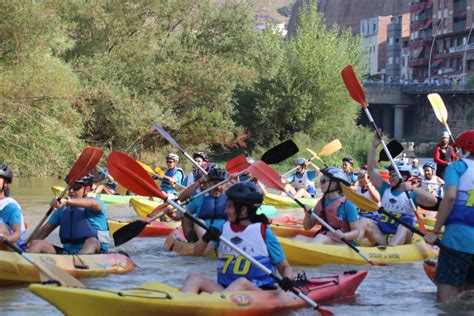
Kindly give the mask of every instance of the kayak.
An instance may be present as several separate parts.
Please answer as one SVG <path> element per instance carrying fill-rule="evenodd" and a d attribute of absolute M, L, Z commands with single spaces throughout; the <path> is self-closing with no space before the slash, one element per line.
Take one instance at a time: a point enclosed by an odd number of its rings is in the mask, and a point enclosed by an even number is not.
<path fill-rule="evenodd" d="M 121 195 L 103 194 L 89 193 L 88 195 L 89 197 L 100 198 L 105 204 L 109 205 L 124 204 L 128 204 L 131 198 L 137 198 L 137 196 L 131 195 Z M 64 189 L 64 187 L 56 186 L 54 186 L 51 188 L 55 196 L 59 196 Z M 147 197 L 139 197 L 142 199 L 147 199 Z"/>
<path fill-rule="evenodd" d="M 173 230 L 182 225 L 180 221 L 161 222 L 156 220 L 148 224 L 147 224 L 138 237 L 157 237 L 166 236 L 170 234 Z M 121 220 L 108 219 L 107 221 L 109 226 L 110 235 L 112 235 L 119 229 L 136 220 L 121 221 Z"/>
<path fill-rule="evenodd" d="M 28 253 L 36 261 L 42 261 L 47 263 L 56 265 L 73 276 L 78 278 L 93 277 L 101 277 L 110 274 L 124 274 L 134 270 L 136 267 L 135 263 L 126 255 L 121 253 L 70 255 L 48 254 Z M 9 285 L 21 283 L 41 282 L 40 278 L 40 274 L 37 268 L 20 255 L 14 252 L 0 251 L 0 285 Z"/>
<path fill-rule="evenodd" d="M 136 213 L 140 217 L 147 217 L 155 208 L 163 203 L 161 200 L 149 200 L 141 198 L 130 198 L 130 204 Z M 268 217 L 273 217 L 277 214 L 277 210 L 274 206 L 268 205 L 261 205 L 261 207 L 256 211 L 260 214 L 264 214 Z"/>
<path fill-rule="evenodd" d="M 292 264 L 317 266 L 327 264 L 368 264 L 365 260 L 349 247 L 345 245 L 325 245 L 282 238 L 278 238 L 288 260 Z M 368 258 L 375 262 L 384 263 L 402 263 L 428 259 L 437 255 L 437 253 L 421 239 L 417 239 L 414 243 L 408 245 L 392 246 L 388 246 L 384 248 L 372 247 L 358 247 Z"/>
<path fill-rule="evenodd" d="M 172 315 L 203 315 L 207 316 L 220 315 L 269 315 L 302 308 L 309 306 L 304 301 L 293 294 L 287 294 L 282 291 L 242 291 L 207 294 L 183 293 L 177 288 L 158 282 L 147 282 L 134 289 L 116 290 L 86 289 L 65 287 L 54 285 L 47 285 L 33 284 L 29 286 L 30 291 L 52 304 L 63 313 L 69 315 L 145 315 L 149 314 Z M 338 275 L 297 280 L 297 287 L 310 298 L 320 304 L 334 303 L 354 296 L 356 290 L 367 275 L 366 271 L 353 271 Z"/>
<path fill-rule="evenodd" d="M 304 235 L 312 238 L 319 230 L 322 226 L 317 225 L 310 230 L 304 230 L 302 220 L 289 216 L 285 216 L 287 217 L 272 218 L 270 226 L 275 235 L 282 237 L 293 237 L 297 235 Z M 178 228 L 168 235 L 165 241 L 164 246 L 165 250 L 169 251 L 173 251 L 180 255 L 185 256 L 193 255 L 193 250 L 194 244 L 188 242 L 183 232 L 182 228 Z M 209 256 L 215 257 L 215 253 L 213 251 Z"/>
<path fill-rule="evenodd" d="M 282 209 L 301 208 L 298 204 L 289 197 L 285 195 L 281 195 L 269 193 L 266 193 L 264 199 L 263 203 L 267 205 L 271 205 L 279 209 Z M 319 197 L 317 198 L 298 198 L 298 200 L 307 205 L 311 207 L 315 206 L 319 199 Z"/>
<path fill-rule="evenodd" d="M 436 262 L 430 260 L 426 260 L 423 264 L 423 268 L 426 274 L 430 280 L 434 283 L 435 276 L 436 272 Z"/>

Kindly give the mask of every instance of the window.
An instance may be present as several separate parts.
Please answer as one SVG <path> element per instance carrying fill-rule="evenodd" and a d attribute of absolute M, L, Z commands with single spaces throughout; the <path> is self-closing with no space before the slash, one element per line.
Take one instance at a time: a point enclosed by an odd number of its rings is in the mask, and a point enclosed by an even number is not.
<path fill-rule="evenodd" d="M 390 37 L 388 43 L 388 45 L 393 45 L 393 39 L 394 38 Z"/>
<path fill-rule="evenodd" d="M 395 64 L 398 65 L 400 61 L 400 58 L 399 57 L 395 57 Z"/>
<path fill-rule="evenodd" d="M 399 38 L 395 38 L 395 43 L 398 44 L 399 44 L 400 39 Z"/>
<path fill-rule="evenodd" d="M 391 57 L 388 57 L 387 65 L 388 63 L 388 65 L 392 65 L 393 61 L 393 57 L 389 56 Z"/>

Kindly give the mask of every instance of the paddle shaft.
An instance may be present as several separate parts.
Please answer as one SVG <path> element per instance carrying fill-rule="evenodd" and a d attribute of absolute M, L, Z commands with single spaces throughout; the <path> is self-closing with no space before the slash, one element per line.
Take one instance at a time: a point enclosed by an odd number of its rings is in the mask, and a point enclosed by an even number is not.
<path fill-rule="evenodd" d="M 299 166 L 297 166 L 295 167 L 281 175 L 281 177 L 285 177 L 289 175 L 298 169 Z M 318 158 L 320 157 L 313 157 L 309 159 L 309 161 L 313 161 L 315 159 L 321 160 Z"/>
<path fill-rule="evenodd" d="M 158 174 L 154 173 L 152 174 L 158 179 L 163 182 L 168 182 L 169 184 L 169 180 L 166 178 Z M 177 182 L 176 183 L 176 184 L 179 188 L 184 189 L 187 187 Z"/>
<path fill-rule="evenodd" d="M 257 267 L 264 272 L 269 275 L 278 282 L 282 280 L 282 278 L 274 273 L 266 267 L 235 245 L 229 240 L 222 236 L 218 239 L 246 259 L 248 260 Z M 179 204 L 172 200 L 167 199 L 166 202 L 170 204 L 174 207 L 180 212 L 184 215 L 190 219 L 195 223 L 207 231 L 208 231 L 209 227 L 204 223 L 199 220 L 188 212 Z M 315 309 L 318 309 L 319 305 L 293 286 L 291 291 Z"/>

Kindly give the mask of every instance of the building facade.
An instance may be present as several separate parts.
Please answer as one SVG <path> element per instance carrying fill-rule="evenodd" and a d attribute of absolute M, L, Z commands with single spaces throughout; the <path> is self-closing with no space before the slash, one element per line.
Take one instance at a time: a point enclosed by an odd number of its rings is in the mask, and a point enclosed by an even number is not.
<path fill-rule="evenodd" d="M 363 39 L 363 46 L 368 50 L 369 78 L 377 80 L 384 80 L 386 72 L 386 58 L 387 36 L 387 27 L 390 22 L 391 16 L 379 16 L 377 17 L 373 17 L 366 19 L 360 20 L 360 34 Z"/>

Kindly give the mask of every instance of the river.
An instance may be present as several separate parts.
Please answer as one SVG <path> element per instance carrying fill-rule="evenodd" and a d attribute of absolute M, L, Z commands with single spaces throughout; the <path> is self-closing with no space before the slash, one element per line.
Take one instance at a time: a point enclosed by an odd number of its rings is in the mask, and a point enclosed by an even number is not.
<path fill-rule="evenodd" d="M 327 307 L 338 315 L 446 315 L 450 314 L 463 315 L 474 315 L 474 299 L 468 297 L 451 306 L 435 303 L 435 287 L 423 272 L 422 262 L 408 264 L 399 264 L 381 267 L 338 265 L 330 265 L 319 267 L 293 266 L 295 273 L 303 270 L 310 276 L 338 274 L 350 270 L 369 270 L 368 276 L 358 289 L 354 298 Z M 216 261 L 208 258 L 184 257 L 163 250 L 164 238 L 137 238 L 119 248 L 126 251 L 139 266 L 136 270 L 126 275 L 113 275 L 103 278 L 81 280 L 89 287 L 122 289 L 137 286 L 146 281 L 155 280 L 179 287 L 189 272 L 200 272 L 211 278 L 215 278 Z M 48 209 L 48 204 L 53 196 L 50 189 L 52 185 L 64 185 L 61 180 L 50 178 L 16 178 L 11 189 L 12 196 L 16 198 L 22 206 L 30 231 Z M 61 315 L 54 307 L 29 292 L 26 286 L 0 288 L 0 315 Z M 125 218 L 134 216 L 133 210 L 127 206 L 108 206 L 108 218 Z M 288 315 L 314 315 L 310 309 L 303 309 Z M 58 235 L 55 231 L 48 239 L 58 243 Z M 291 213 L 286 211 L 283 215 Z"/>

